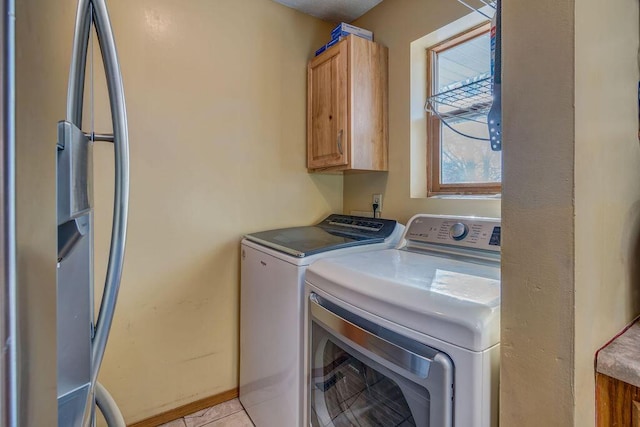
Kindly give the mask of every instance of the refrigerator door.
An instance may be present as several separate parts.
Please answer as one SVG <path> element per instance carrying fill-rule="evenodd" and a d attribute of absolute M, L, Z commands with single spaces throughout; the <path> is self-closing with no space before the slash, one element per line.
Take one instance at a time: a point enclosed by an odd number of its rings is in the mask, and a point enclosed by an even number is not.
<path fill-rule="evenodd" d="M 0 58 L 0 136 L 1 142 L 0 165 L 0 339 L 3 344 L 0 354 L 0 425 L 10 427 L 29 427 L 54 426 L 57 418 L 56 391 L 56 326 L 55 188 L 52 181 L 54 174 L 54 153 L 51 149 L 50 126 L 40 126 L 38 109 L 28 106 L 29 111 L 16 120 L 15 102 L 16 90 L 16 55 L 15 0 L 0 0 L 0 43 L 2 51 Z M 20 77 L 19 90 L 25 92 L 31 91 L 35 80 L 42 77 L 36 72 L 24 72 Z M 32 54 L 20 56 L 20 67 L 24 71 L 32 65 Z M 28 25 L 22 24 L 18 35 L 24 36 Z M 16 128 L 19 136 L 16 140 Z"/>
<path fill-rule="evenodd" d="M 6 19 L 10 6 L 8 1 L 1 1 L 0 6 L 0 32 L 2 36 L 2 49 L 5 54 L 0 57 L 0 98 L 2 115 L 0 119 L 0 133 L 2 140 L 0 175 L 1 194 L 0 205 L 1 242 L 0 251 L 0 271 L 2 272 L 0 294 L 0 342 L 7 343 L 0 355 L 0 379 L 2 386 L 0 390 L 0 426 L 17 426 L 18 401 L 16 375 L 17 371 L 16 324 L 16 266 L 15 262 L 16 250 L 15 215 L 15 140 L 14 135 L 15 125 L 14 120 L 15 106 L 7 92 L 14 91 L 12 79 L 15 75 L 15 46 L 13 42 L 13 36 L 8 28 Z"/>

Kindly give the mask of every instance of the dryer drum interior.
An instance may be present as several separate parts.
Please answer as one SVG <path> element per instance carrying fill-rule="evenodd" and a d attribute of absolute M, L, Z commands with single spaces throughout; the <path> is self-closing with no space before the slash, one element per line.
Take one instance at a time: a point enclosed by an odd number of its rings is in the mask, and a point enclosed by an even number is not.
<path fill-rule="evenodd" d="M 454 369 L 451 359 L 444 353 L 368 321 L 312 293 L 309 300 L 311 314 L 310 357 L 311 376 L 309 391 L 311 425 L 337 427 L 355 425 L 414 426 L 452 426 Z"/>

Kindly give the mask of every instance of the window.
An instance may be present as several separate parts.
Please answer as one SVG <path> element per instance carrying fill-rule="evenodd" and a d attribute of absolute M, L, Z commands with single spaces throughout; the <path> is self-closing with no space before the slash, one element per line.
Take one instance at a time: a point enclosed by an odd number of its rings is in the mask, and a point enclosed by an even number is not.
<path fill-rule="evenodd" d="M 427 187 L 428 195 L 449 194 L 493 194 L 501 192 L 501 152 L 492 151 L 488 141 L 487 114 L 491 105 L 490 46 L 489 24 L 484 24 L 427 49 L 427 87 L 429 99 L 442 101 L 428 104 L 427 113 Z M 452 103 L 450 98 L 440 98 L 441 94 L 449 94 L 459 97 L 459 102 Z"/>

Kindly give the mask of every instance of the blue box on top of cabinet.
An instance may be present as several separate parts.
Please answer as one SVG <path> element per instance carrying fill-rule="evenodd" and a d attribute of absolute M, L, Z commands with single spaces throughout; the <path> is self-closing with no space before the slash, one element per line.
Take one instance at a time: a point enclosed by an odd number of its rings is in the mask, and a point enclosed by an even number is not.
<path fill-rule="evenodd" d="M 340 41 L 340 38 L 336 38 L 334 39 L 333 39 L 329 42 L 317 50 L 316 49 L 315 56 L 317 56 L 323 52 L 330 47 L 336 44 Z"/>
<path fill-rule="evenodd" d="M 351 34 L 373 41 L 373 34 L 371 31 L 349 24 L 342 22 L 331 31 L 331 39 L 337 39 L 342 36 L 347 36 Z"/>

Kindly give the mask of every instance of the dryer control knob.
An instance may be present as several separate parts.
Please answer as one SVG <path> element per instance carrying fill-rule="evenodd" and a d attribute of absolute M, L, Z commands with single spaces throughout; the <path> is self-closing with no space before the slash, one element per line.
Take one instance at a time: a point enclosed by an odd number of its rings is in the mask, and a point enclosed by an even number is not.
<path fill-rule="evenodd" d="M 452 225 L 449 230 L 451 238 L 457 241 L 464 239 L 467 236 L 468 232 L 468 228 L 465 224 L 461 223 L 457 223 L 453 225 Z"/>

